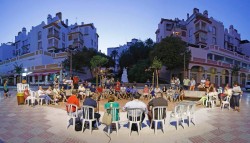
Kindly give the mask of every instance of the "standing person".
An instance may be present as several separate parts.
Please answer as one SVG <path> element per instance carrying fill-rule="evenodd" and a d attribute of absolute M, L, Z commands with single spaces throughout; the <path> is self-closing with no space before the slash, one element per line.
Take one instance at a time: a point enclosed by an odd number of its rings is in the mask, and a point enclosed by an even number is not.
<path fill-rule="evenodd" d="M 175 89 L 175 77 L 173 76 L 170 82 L 172 88 Z"/>
<path fill-rule="evenodd" d="M 233 91 L 232 98 L 233 96 L 234 106 L 234 111 L 236 111 L 240 112 L 239 103 L 240 96 L 242 93 L 242 91 L 240 87 L 237 82 L 235 82 L 232 90 Z"/>
<path fill-rule="evenodd" d="M 175 77 L 175 86 L 179 88 L 180 86 L 180 81 L 178 77 Z"/>
<path fill-rule="evenodd" d="M 196 83 L 196 82 L 193 77 L 190 82 L 190 90 L 193 91 L 194 91 Z"/>
<path fill-rule="evenodd" d="M 183 85 L 185 90 L 188 90 L 189 89 L 190 79 L 186 76 L 183 81 Z"/>
<path fill-rule="evenodd" d="M 7 98 L 8 97 L 8 93 L 9 91 L 7 83 L 8 83 L 8 82 L 7 78 L 4 82 L 4 97 Z"/>
<path fill-rule="evenodd" d="M 74 89 L 78 89 L 79 77 L 78 76 L 74 76 L 73 79 L 73 83 Z"/>

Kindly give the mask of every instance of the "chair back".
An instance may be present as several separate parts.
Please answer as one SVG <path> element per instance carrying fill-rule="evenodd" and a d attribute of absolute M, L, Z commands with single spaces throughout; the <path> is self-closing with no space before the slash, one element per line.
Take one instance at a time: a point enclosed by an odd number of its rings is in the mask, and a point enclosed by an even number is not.
<path fill-rule="evenodd" d="M 108 108 L 106 111 L 112 115 L 112 121 L 118 121 L 119 119 L 119 111 L 118 113 L 119 109 L 120 108 L 110 107 L 112 108 Z M 117 118 L 117 116 L 118 116 L 118 117 Z"/>
<path fill-rule="evenodd" d="M 142 115 L 143 111 L 141 108 L 129 108 L 127 109 L 128 115 L 128 119 L 133 122 L 139 122 L 140 121 L 141 123 L 142 119 Z"/>
<path fill-rule="evenodd" d="M 231 96 L 229 95 L 227 96 L 226 97 L 226 101 L 229 102 L 230 102 Z"/>
<path fill-rule="evenodd" d="M 78 114 L 77 106 L 74 104 L 66 104 L 66 106 L 67 112 L 70 117 L 76 117 Z"/>
<path fill-rule="evenodd" d="M 85 105 L 82 107 L 83 114 L 83 118 L 87 120 L 91 120 L 94 119 L 94 114 L 95 110 L 94 112 L 94 107 Z"/>
<path fill-rule="evenodd" d="M 155 108 L 154 106 L 152 110 L 153 114 L 153 120 L 162 120 L 166 118 L 167 107 L 165 106 L 156 106 Z"/>
<path fill-rule="evenodd" d="M 70 90 L 65 90 L 66 97 L 67 96 L 71 96 L 72 95 L 72 91 Z"/>
<path fill-rule="evenodd" d="M 188 113 L 193 114 L 194 114 L 195 110 L 195 104 L 189 104 L 187 107 L 187 109 Z"/>

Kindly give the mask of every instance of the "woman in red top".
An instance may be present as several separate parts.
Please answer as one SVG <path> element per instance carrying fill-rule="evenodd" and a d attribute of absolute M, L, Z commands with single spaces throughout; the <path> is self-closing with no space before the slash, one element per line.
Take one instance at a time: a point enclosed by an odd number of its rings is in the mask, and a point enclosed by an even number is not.
<path fill-rule="evenodd" d="M 26 99 L 29 95 L 30 97 L 29 89 L 28 91 L 28 86 L 26 86 L 24 92 L 24 99 Z"/>
<path fill-rule="evenodd" d="M 205 88 L 209 88 L 210 86 L 210 81 L 207 79 L 206 78 L 205 84 Z"/>

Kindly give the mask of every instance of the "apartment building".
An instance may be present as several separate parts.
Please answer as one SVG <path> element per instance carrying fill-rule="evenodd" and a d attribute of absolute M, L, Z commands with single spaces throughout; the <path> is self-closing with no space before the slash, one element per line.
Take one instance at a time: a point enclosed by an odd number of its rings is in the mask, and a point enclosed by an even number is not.
<path fill-rule="evenodd" d="M 62 20 L 62 13 L 58 12 L 53 18 L 52 15 L 48 14 L 46 23 L 43 21 L 35 27 L 34 25 L 28 33 L 26 27 L 22 28 L 22 31 L 18 32 L 14 42 L 2 43 L 0 47 L 0 81 L 5 78 L 9 78 L 11 83 L 14 84 L 21 81 L 17 81 L 18 77 L 22 77 L 20 73 L 16 73 L 14 65 L 23 67 L 21 73 L 23 73 L 25 68 L 30 74 L 25 77 L 29 83 L 49 83 L 57 73 L 61 81 L 64 70 L 61 63 L 67 58 L 68 58 L 70 50 L 79 50 L 83 48 L 83 47 L 92 48 L 98 51 L 98 37 L 97 31 L 93 23 L 87 24 L 83 22 L 80 24 L 75 23 L 70 25 L 68 23 L 68 19 Z"/>
<path fill-rule="evenodd" d="M 190 78 L 192 77 L 199 83 L 201 79 L 206 78 L 210 79 L 212 83 L 214 83 L 219 86 L 236 81 L 240 83 L 241 85 L 245 85 L 245 81 L 250 79 L 250 61 L 249 57 L 250 53 L 245 51 L 249 51 L 250 46 L 249 41 L 245 40 L 241 40 L 241 36 L 237 30 L 233 25 L 230 25 L 229 28 L 225 28 L 222 22 L 212 17 L 210 18 L 207 10 L 200 12 L 198 8 L 194 8 L 192 14 L 187 13 L 186 21 L 183 19 L 181 20 L 177 18 L 173 19 L 164 19 L 162 18 L 155 33 L 156 35 L 156 43 L 160 42 L 164 38 L 168 36 L 177 36 L 187 43 L 188 47 L 191 52 L 192 56 L 189 65 L 182 74 L 186 75 Z"/>

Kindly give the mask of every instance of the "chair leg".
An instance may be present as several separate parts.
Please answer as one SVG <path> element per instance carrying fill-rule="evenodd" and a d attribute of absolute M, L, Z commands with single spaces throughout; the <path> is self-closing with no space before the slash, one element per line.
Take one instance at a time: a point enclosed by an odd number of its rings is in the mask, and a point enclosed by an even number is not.
<path fill-rule="evenodd" d="M 108 133 L 110 136 L 110 129 L 111 131 L 110 127 L 111 129 L 111 125 L 106 126 L 108 129 Z"/>
<path fill-rule="evenodd" d="M 141 128 L 140 123 L 137 123 L 138 129 L 138 134 L 140 137 L 140 130 Z"/>
<path fill-rule="evenodd" d="M 92 134 L 92 121 L 89 121 L 90 134 Z"/>
<path fill-rule="evenodd" d="M 162 122 L 161 120 L 161 122 L 163 133 L 165 133 L 165 126 L 163 125 L 165 125 L 163 120 Z"/>
<path fill-rule="evenodd" d="M 153 121 L 155 122 L 154 133 L 157 134 L 157 128 L 158 122 L 157 121 Z"/>
<path fill-rule="evenodd" d="M 82 133 L 84 128 L 85 122 L 85 120 L 83 118 L 82 123 Z"/>
<path fill-rule="evenodd" d="M 118 135 L 119 126 L 117 121 L 116 123 L 116 127 L 117 135 Z"/>
<path fill-rule="evenodd" d="M 129 123 L 129 136 L 131 136 L 131 133 L 132 123 L 129 122 L 128 125 Z"/>
<path fill-rule="evenodd" d="M 73 126 L 75 129 L 75 124 L 76 118 L 73 118 Z"/>

